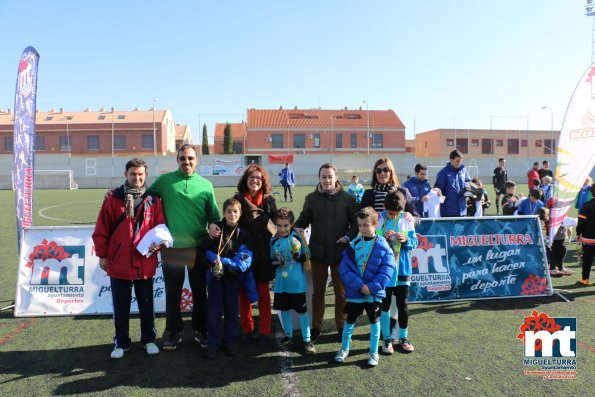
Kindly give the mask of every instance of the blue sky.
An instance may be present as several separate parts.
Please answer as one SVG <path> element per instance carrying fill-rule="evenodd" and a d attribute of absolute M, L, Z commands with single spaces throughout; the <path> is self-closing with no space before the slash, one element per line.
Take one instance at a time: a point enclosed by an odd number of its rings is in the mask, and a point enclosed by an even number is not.
<path fill-rule="evenodd" d="M 150 108 L 158 97 L 157 108 L 170 108 L 177 123 L 191 125 L 195 141 L 199 142 L 199 116 L 212 134 L 215 121 L 243 121 L 248 108 L 356 108 L 368 101 L 370 109 L 394 109 L 406 125 L 408 135 L 436 128 L 550 128 L 550 113 L 541 106 L 552 108 L 554 129 L 560 128 L 568 102 L 579 79 L 591 62 L 592 19 L 584 15 L 585 0 L 475 0 L 289 1 L 137 1 L 0 0 L 0 109 L 14 108 L 14 91 L 18 61 L 25 47 L 32 45 L 40 52 L 37 107 L 42 111 L 62 107 L 70 111 L 115 107 L 122 110 Z"/>

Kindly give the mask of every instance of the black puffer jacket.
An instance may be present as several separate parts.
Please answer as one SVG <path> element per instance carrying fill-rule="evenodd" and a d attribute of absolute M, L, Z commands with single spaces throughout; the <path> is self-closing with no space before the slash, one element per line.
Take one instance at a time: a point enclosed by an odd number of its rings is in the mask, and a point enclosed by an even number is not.
<path fill-rule="evenodd" d="M 311 235 L 309 244 L 312 261 L 320 262 L 328 264 L 338 264 L 341 259 L 341 255 L 347 244 L 336 244 L 337 240 L 346 235 L 351 239 L 355 238 L 359 232 L 356 219 L 356 213 L 359 209 L 354 197 L 345 191 L 338 182 L 334 191 L 330 194 L 322 191 L 318 185 L 315 191 L 307 195 L 299 218 L 293 225 L 298 228 L 306 228 L 311 224 Z"/>
<path fill-rule="evenodd" d="M 253 254 L 253 256 L 251 268 L 254 274 L 256 281 L 271 281 L 274 277 L 274 270 L 269 256 L 270 248 L 270 240 L 272 236 L 267 227 L 269 220 L 272 220 L 277 210 L 275 199 L 269 195 L 264 195 L 262 205 L 258 207 L 247 200 L 241 193 L 237 193 L 234 197 L 239 200 L 242 206 L 242 213 L 239 222 L 240 227 L 247 231 L 250 238 L 249 247 Z"/>

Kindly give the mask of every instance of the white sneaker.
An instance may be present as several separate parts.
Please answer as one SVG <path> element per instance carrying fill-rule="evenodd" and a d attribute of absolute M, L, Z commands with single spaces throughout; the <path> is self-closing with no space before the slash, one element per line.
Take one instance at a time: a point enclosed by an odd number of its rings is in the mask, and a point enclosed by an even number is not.
<path fill-rule="evenodd" d="M 379 355 L 376 353 L 369 353 L 369 358 L 367 362 L 368 366 L 377 366 L 379 361 Z"/>
<path fill-rule="evenodd" d="M 338 363 L 344 363 L 345 360 L 349 354 L 349 350 L 345 350 L 341 349 L 336 354 L 334 358 L 334 361 Z"/>
<path fill-rule="evenodd" d="M 119 359 L 123 357 L 124 355 L 125 350 L 123 348 L 117 347 L 111 352 L 111 353 L 110 357 L 113 359 Z"/>
<path fill-rule="evenodd" d="M 152 355 L 157 354 L 159 353 L 159 349 L 155 343 L 148 343 L 144 345 L 144 347 L 146 350 L 147 354 Z"/>

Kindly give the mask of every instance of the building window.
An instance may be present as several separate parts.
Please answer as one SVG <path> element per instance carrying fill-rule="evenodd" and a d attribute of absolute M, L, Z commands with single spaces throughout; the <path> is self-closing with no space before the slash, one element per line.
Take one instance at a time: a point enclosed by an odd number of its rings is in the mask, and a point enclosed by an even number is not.
<path fill-rule="evenodd" d="M 427 141 L 424 141 L 424 148 L 427 149 Z"/>
<path fill-rule="evenodd" d="M 487 138 L 483 138 L 482 141 L 482 154 L 493 154 L 493 139 Z"/>
<path fill-rule="evenodd" d="M 105 120 L 106 118 L 106 116 L 104 115 L 98 115 L 97 120 Z"/>
<path fill-rule="evenodd" d="M 118 121 L 119 120 L 121 120 L 125 119 L 126 115 L 121 115 L 123 114 L 117 116 Z"/>
<path fill-rule="evenodd" d="M 499 147 L 503 147 L 504 145 L 503 141 L 504 142 L 502 139 L 497 139 L 496 141 L 496 145 L 494 146 Z"/>
<path fill-rule="evenodd" d="M 471 146 L 474 147 L 479 147 L 479 139 L 472 139 L 471 142 Z"/>
<path fill-rule="evenodd" d="M 49 121 L 53 120 L 53 116 L 46 116 L 45 121 Z"/>
<path fill-rule="evenodd" d="M 313 135 L 314 143 L 314 148 L 320 148 L 320 134 L 315 134 Z"/>
<path fill-rule="evenodd" d="M 535 143 L 535 147 L 537 147 L 538 148 L 543 146 L 543 141 L 541 140 L 536 140 Z"/>
<path fill-rule="evenodd" d="M 350 148 L 357 148 L 357 134 L 353 134 L 353 132 L 350 136 Z"/>
<path fill-rule="evenodd" d="M 142 149 L 146 150 L 153 149 L 154 149 L 154 144 L 153 135 L 148 134 L 144 134 L 143 136 L 142 134 Z"/>
<path fill-rule="evenodd" d="M 236 154 L 242 154 L 243 152 L 243 144 L 240 140 L 240 142 L 235 142 L 234 140 L 233 145 L 233 153 Z"/>
<path fill-rule="evenodd" d="M 374 134 L 373 137 L 373 148 L 383 148 L 383 134 Z"/>
<path fill-rule="evenodd" d="M 97 135 L 92 135 L 88 136 L 87 137 L 87 149 L 90 150 L 99 150 L 100 148 L 100 143 L 99 136 Z"/>
<path fill-rule="evenodd" d="M 544 148 L 544 154 L 554 154 L 555 152 L 555 144 L 556 144 L 555 140 L 547 139 L 545 139 L 544 142 L 543 146 Z"/>
<path fill-rule="evenodd" d="M 284 146 L 284 135 L 282 134 L 272 134 L 272 148 L 283 148 Z"/>
<path fill-rule="evenodd" d="M 338 150 L 339 149 L 343 147 L 342 142 L 342 134 L 337 134 L 335 137 L 335 146 Z"/>
<path fill-rule="evenodd" d="M 124 135 L 114 135 L 114 149 L 117 150 L 122 150 L 126 149 L 126 136 Z"/>
<path fill-rule="evenodd" d="M 528 147 L 528 140 L 521 140 L 521 147 L 524 148 Z"/>
<path fill-rule="evenodd" d="M 451 147 L 454 146 L 454 139 L 446 139 L 446 145 L 447 147 Z"/>
<path fill-rule="evenodd" d="M 70 151 L 71 149 L 69 140 L 69 136 L 59 136 L 59 142 L 60 150 L 63 151 Z"/>
<path fill-rule="evenodd" d="M 519 154 L 519 140 L 517 139 L 509 139 L 507 140 L 508 144 L 508 154 Z"/>
<path fill-rule="evenodd" d="M 41 150 L 39 151 L 45 150 L 45 137 L 43 136 L 39 136 L 39 135 L 35 137 L 35 150 Z"/>
<path fill-rule="evenodd" d="M 4 151 L 8 152 L 12 152 L 14 149 L 14 145 L 13 136 L 9 136 L 4 138 Z"/>
<path fill-rule="evenodd" d="M 463 154 L 467 154 L 468 152 L 468 139 L 466 138 L 457 138 L 456 141 L 456 149 L 458 149 Z"/>
<path fill-rule="evenodd" d="M 294 134 L 293 137 L 294 142 L 293 143 L 293 147 L 296 148 L 305 148 L 305 134 Z"/>

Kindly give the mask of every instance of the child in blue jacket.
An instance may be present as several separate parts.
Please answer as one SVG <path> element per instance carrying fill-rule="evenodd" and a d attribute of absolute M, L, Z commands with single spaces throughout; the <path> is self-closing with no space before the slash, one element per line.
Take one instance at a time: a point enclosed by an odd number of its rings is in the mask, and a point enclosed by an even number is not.
<path fill-rule="evenodd" d="M 401 192 L 396 191 L 386 194 L 384 205 L 385 209 L 381 214 L 377 234 L 381 235 L 386 238 L 395 256 L 396 264 L 396 270 L 386 289 L 386 296 L 382 302 L 380 323 L 383 337 L 382 353 L 392 355 L 394 351 L 391 343 L 395 342 L 402 352 L 408 353 L 414 350 L 408 337 L 408 299 L 412 272 L 411 251 L 418 246 L 418 239 L 415 232 L 414 223 L 404 216 L 404 210 L 406 201 L 404 196 Z M 398 314 L 398 336 L 391 340 L 390 320 L 389 311 L 393 294 L 395 297 Z"/>
<path fill-rule="evenodd" d="M 273 289 L 275 294 L 273 308 L 280 311 L 285 335 L 278 344 L 281 348 L 291 345 L 293 341 L 293 329 L 291 309 L 298 313 L 301 328 L 305 354 L 315 354 L 315 347 L 311 340 L 310 319 L 307 309 L 306 298 L 307 285 L 305 264 L 307 252 L 307 247 L 298 233 L 292 229 L 295 218 L 291 209 L 285 207 L 278 210 L 274 219 L 277 229 L 277 233 L 270 241 L 272 263 L 275 268 L 275 280 Z"/>
<path fill-rule="evenodd" d="M 222 342 L 228 354 L 232 356 L 237 355 L 237 343 L 240 334 L 238 295 L 242 279 L 241 275 L 250 267 L 252 259 L 252 253 L 248 248 L 248 234 L 238 226 L 238 221 L 241 215 L 241 204 L 236 198 L 230 198 L 223 203 L 224 219 L 217 224 L 221 231 L 219 238 L 206 240 L 205 253 L 210 269 L 207 273 L 208 307 L 208 323 L 207 358 L 215 359 Z M 220 333 L 220 323 L 222 316 L 224 320 L 224 332 L 221 339 Z"/>
<path fill-rule="evenodd" d="M 345 286 L 345 293 L 347 300 L 344 311 L 347 316 L 342 335 L 342 346 L 335 356 L 335 361 L 342 364 L 349 354 L 351 338 L 357 317 L 365 311 L 371 323 L 370 346 L 367 362 L 369 366 L 377 366 L 379 361 L 378 350 L 380 327 L 379 323 L 381 304 L 386 295 L 385 289 L 395 272 L 395 260 L 393 252 L 384 237 L 375 235 L 378 224 L 378 214 L 372 207 L 365 207 L 357 215 L 359 234 L 344 251 L 339 267 L 340 276 Z"/>

